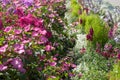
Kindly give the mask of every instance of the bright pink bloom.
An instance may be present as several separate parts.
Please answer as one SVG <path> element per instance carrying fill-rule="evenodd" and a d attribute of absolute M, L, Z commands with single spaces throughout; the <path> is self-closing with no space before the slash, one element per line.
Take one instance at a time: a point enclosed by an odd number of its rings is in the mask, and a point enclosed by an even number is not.
<path fill-rule="evenodd" d="M 36 37 L 40 34 L 37 32 L 32 32 L 32 36 L 35 37 Z"/>
<path fill-rule="evenodd" d="M 47 34 L 47 31 L 44 29 L 40 29 L 39 32 L 40 34 L 45 35 Z"/>
<path fill-rule="evenodd" d="M 41 36 L 40 38 L 40 42 L 43 43 L 47 43 L 48 41 L 48 40 L 45 36 Z"/>
<path fill-rule="evenodd" d="M 23 39 L 22 43 L 25 44 L 30 42 L 29 38 L 28 40 Z"/>
<path fill-rule="evenodd" d="M 4 64 L 0 64 L 0 71 L 3 71 L 7 69 L 9 67 L 2 65 Z"/>
<path fill-rule="evenodd" d="M 5 45 L 1 47 L 0 48 L 0 53 L 6 52 L 6 50 L 8 46 L 8 44 Z"/>
<path fill-rule="evenodd" d="M 26 25 L 28 26 L 24 27 L 25 32 L 28 32 L 30 29 L 30 25 Z"/>
<path fill-rule="evenodd" d="M 15 34 L 21 34 L 22 32 L 22 30 L 14 30 Z"/>
<path fill-rule="evenodd" d="M 51 62 L 49 63 L 51 67 L 52 65 L 53 67 L 56 66 L 57 63 L 55 62 Z"/>
<path fill-rule="evenodd" d="M 54 49 L 54 47 L 50 45 L 46 45 L 45 50 L 49 52 L 50 51 Z"/>
<path fill-rule="evenodd" d="M 24 44 L 15 44 L 14 47 L 14 51 L 19 54 L 21 54 L 25 52 L 24 48 Z"/>
<path fill-rule="evenodd" d="M 11 31 L 13 27 L 11 26 L 9 26 L 5 28 L 4 31 L 5 32 L 10 32 Z"/>

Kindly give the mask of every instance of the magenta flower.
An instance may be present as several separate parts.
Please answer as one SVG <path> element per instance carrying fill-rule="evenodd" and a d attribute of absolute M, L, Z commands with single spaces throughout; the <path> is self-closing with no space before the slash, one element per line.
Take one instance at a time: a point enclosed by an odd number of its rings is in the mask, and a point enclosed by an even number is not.
<path fill-rule="evenodd" d="M 44 36 L 40 36 L 40 42 L 43 43 L 43 44 L 48 42 L 48 39 Z"/>
<path fill-rule="evenodd" d="M 55 62 L 50 62 L 49 65 L 54 67 L 54 65 L 55 67 L 57 63 Z"/>
<path fill-rule="evenodd" d="M 28 26 L 24 27 L 24 31 L 26 32 L 30 31 L 30 25 L 26 25 Z"/>
<path fill-rule="evenodd" d="M 14 51 L 19 54 L 21 54 L 25 52 L 24 48 L 24 44 L 15 44 L 14 47 Z"/>
<path fill-rule="evenodd" d="M 22 42 L 22 44 L 25 44 L 30 42 L 32 40 L 29 39 L 25 40 L 27 39 L 23 39 Z"/>
<path fill-rule="evenodd" d="M 9 26 L 5 28 L 4 31 L 5 32 L 10 32 L 11 31 L 13 27 L 11 26 Z"/>
<path fill-rule="evenodd" d="M 3 71 L 7 69 L 9 67 L 2 65 L 4 64 L 0 64 L 0 71 Z"/>
<path fill-rule="evenodd" d="M 21 34 L 22 32 L 22 30 L 14 30 L 15 34 Z"/>
<path fill-rule="evenodd" d="M 36 37 L 40 34 L 37 32 L 32 32 L 32 36 L 35 37 Z"/>
<path fill-rule="evenodd" d="M 48 32 L 44 29 L 40 29 L 39 32 L 41 34 L 45 36 L 47 33 Z"/>
<path fill-rule="evenodd" d="M 8 46 L 8 44 L 3 45 L 5 46 L 0 47 L 0 53 L 2 53 L 6 52 L 6 50 Z"/>
<path fill-rule="evenodd" d="M 50 45 L 46 45 L 45 50 L 48 52 L 54 49 L 55 48 Z"/>

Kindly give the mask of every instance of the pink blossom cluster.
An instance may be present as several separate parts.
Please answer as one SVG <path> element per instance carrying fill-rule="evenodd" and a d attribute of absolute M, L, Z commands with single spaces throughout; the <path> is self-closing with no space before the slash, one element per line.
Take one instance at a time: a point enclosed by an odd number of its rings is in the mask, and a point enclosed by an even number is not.
<path fill-rule="evenodd" d="M 18 72 L 25 74 L 29 73 L 34 67 L 34 70 L 45 72 L 43 75 L 50 76 L 48 75 L 53 76 L 59 73 L 59 75 L 62 75 L 64 73 L 69 73 L 69 75 L 72 75 L 73 74 L 70 70 L 76 67 L 76 65 L 71 62 L 67 59 L 67 62 L 66 60 L 61 61 L 61 56 L 62 56 L 60 51 L 59 51 L 61 48 L 62 47 L 58 45 L 64 43 L 62 42 L 60 43 L 53 39 L 53 30 L 50 28 L 48 28 L 48 23 L 46 26 L 45 22 L 44 18 L 37 16 L 42 14 L 33 13 L 35 12 L 40 12 L 36 9 L 42 6 L 39 5 L 46 4 L 51 5 L 54 3 L 60 2 L 62 0 L 41 0 L 41 3 L 40 0 L 3 0 L 1 1 L 2 5 L 0 7 L 4 8 L 5 6 L 7 10 L 0 11 L 0 37 L 1 42 L 0 47 L 0 55 L 1 59 L 0 70 L 2 72 L 8 71 L 12 69 L 14 69 Z M 60 15 L 55 15 L 56 13 L 57 12 L 53 11 L 54 15 L 50 12 L 51 14 L 44 17 L 48 17 L 50 20 L 52 24 L 51 18 L 55 20 L 55 17 L 57 17 Z M 54 70 L 55 70 L 54 74 L 48 70 L 48 69 L 52 68 L 51 71 Z M 59 22 L 63 22 L 62 21 L 59 16 Z M 64 59 L 65 57 L 66 59 L 66 56 L 62 58 Z M 34 8 L 30 7 L 33 6 L 34 6 Z M 53 10 L 50 10 L 48 11 L 52 11 Z M 50 72 L 49 73 L 52 73 L 50 74 L 47 73 Z M 8 4 L 9 6 L 9 7 L 7 6 Z M 54 35 L 56 34 L 55 32 Z M 49 71 L 46 72 L 44 71 Z"/>

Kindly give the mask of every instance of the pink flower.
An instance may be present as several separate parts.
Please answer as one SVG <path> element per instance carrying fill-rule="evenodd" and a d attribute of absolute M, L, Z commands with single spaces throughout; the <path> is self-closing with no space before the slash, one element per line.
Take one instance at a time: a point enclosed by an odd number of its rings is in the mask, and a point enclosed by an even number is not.
<path fill-rule="evenodd" d="M 34 27 L 33 30 L 35 31 L 39 31 L 41 29 L 38 27 Z"/>
<path fill-rule="evenodd" d="M 44 36 L 40 36 L 40 42 L 43 43 L 47 43 L 48 41 L 48 39 Z"/>
<path fill-rule="evenodd" d="M 6 52 L 6 50 L 8 46 L 8 44 L 5 45 L 1 47 L 0 48 L 0 53 Z"/>
<path fill-rule="evenodd" d="M 40 34 L 45 35 L 47 34 L 47 31 L 43 29 L 40 29 L 39 32 Z"/>
<path fill-rule="evenodd" d="M 51 58 L 55 61 L 58 59 L 55 57 Z"/>
<path fill-rule="evenodd" d="M 4 64 L 0 64 L 0 71 L 3 71 L 7 69 L 9 67 L 2 65 Z"/>
<path fill-rule="evenodd" d="M 37 32 L 32 32 L 32 36 L 35 37 L 36 37 L 40 34 Z"/>
<path fill-rule="evenodd" d="M 14 47 L 14 51 L 17 53 L 21 54 L 25 52 L 24 48 L 24 44 L 15 44 Z"/>
<path fill-rule="evenodd" d="M 28 32 L 30 29 L 30 25 L 26 25 L 28 26 L 24 27 L 25 32 Z"/>
<path fill-rule="evenodd" d="M 53 67 L 56 66 L 57 63 L 55 62 L 51 62 L 49 63 L 51 67 L 52 65 Z"/>
<path fill-rule="evenodd" d="M 14 30 L 15 34 L 21 34 L 22 32 L 22 30 L 15 30 L 15 32 Z"/>
<path fill-rule="evenodd" d="M 45 50 L 48 52 L 54 49 L 55 48 L 50 45 L 46 45 Z"/>
<path fill-rule="evenodd" d="M 4 31 L 5 32 L 10 32 L 11 31 L 13 27 L 11 26 L 9 26 L 5 28 Z"/>
<path fill-rule="evenodd" d="M 75 64 L 71 64 L 72 69 L 73 68 L 76 68 L 76 65 Z"/>
<path fill-rule="evenodd" d="M 22 43 L 25 44 L 30 42 L 30 40 L 23 40 Z"/>

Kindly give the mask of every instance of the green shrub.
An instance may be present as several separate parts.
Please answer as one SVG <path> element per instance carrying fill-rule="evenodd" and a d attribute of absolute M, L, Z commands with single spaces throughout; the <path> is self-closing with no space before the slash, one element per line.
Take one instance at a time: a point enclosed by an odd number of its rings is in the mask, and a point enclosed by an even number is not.
<path fill-rule="evenodd" d="M 113 70 L 112 70 L 108 73 L 109 79 L 110 80 L 120 80 L 120 61 L 117 61 L 119 62 L 113 65 Z"/>
<path fill-rule="evenodd" d="M 82 18 L 81 30 L 82 28 L 83 33 L 88 34 L 89 34 L 89 31 L 91 27 L 92 27 L 94 31 L 92 45 L 93 46 L 95 47 L 96 45 L 96 43 L 100 43 L 103 47 L 104 45 L 108 40 L 108 36 L 109 28 L 107 25 L 107 24 L 104 23 L 103 20 L 101 20 L 99 16 L 97 14 L 93 14 L 87 15 L 83 13 L 80 17 L 81 20 Z"/>

